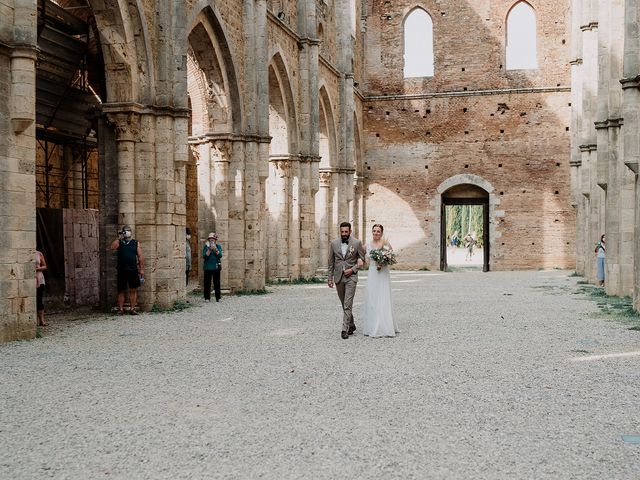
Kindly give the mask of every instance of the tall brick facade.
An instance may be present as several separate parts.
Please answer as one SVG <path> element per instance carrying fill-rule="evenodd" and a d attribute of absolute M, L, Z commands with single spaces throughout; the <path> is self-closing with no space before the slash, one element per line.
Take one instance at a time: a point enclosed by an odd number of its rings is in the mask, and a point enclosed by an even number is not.
<path fill-rule="evenodd" d="M 468 183 L 486 188 L 490 197 L 489 213 L 491 249 L 490 269 L 503 269 L 553 267 L 570 268 L 574 266 L 575 214 L 570 204 L 569 134 L 570 118 L 570 99 L 568 2 L 542 1 L 531 2 L 537 17 L 538 49 L 538 70 L 505 70 L 505 19 L 515 1 L 426 1 L 417 3 L 370 1 L 367 21 L 365 64 L 366 72 L 366 93 L 364 112 L 368 224 L 383 223 L 393 245 L 400 250 L 401 264 L 410 267 L 438 268 L 441 260 L 441 200 L 443 188 Z M 403 27 L 406 16 L 417 6 L 427 11 L 433 20 L 435 69 L 433 77 L 403 79 Z"/>

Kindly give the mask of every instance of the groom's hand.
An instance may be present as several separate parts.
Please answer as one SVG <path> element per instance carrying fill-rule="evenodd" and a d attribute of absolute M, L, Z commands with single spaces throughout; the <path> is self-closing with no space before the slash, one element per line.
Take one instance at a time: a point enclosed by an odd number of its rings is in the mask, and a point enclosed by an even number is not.
<path fill-rule="evenodd" d="M 329 279 L 328 282 L 328 286 L 329 288 L 333 288 L 334 284 L 332 279 Z"/>
<path fill-rule="evenodd" d="M 348 278 L 353 274 L 353 268 L 350 268 L 344 271 L 344 275 Z"/>

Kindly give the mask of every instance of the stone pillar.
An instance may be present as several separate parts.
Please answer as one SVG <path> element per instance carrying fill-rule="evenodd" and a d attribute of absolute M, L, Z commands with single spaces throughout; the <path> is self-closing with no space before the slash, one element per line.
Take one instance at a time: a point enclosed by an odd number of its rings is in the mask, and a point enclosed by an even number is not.
<path fill-rule="evenodd" d="M 320 158 L 317 156 L 305 156 L 300 163 L 300 260 L 300 277 L 309 278 L 315 275 L 317 268 L 326 260 L 322 260 L 318 252 L 318 233 L 316 219 L 316 195 L 319 189 L 319 175 L 318 170 Z"/>
<path fill-rule="evenodd" d="M 248 143 L 240 141 L 233 141 L 227 177 L 228 181 L 227 187 L 228 209 L 228 232 L 223 271 L 226 267 L 228 287 L 233 291 L 245 289 L 245 267 L 247 263 L 245 245 L 245 225 L 244 221 L 245 209 L 245 180 L 244 159 L 248 149 Z"/>
<path fill-rule="evenodd" d="M 316 194 L 319 188 L 319 127 L 320 123 L 319 110 L 319 42 L 316 37 L 317 22 L 315 0 L 297 0 L 298 11 L 297 24 L 299 35 L 301 36 L 299 52 L 299 96 L 300 102 L 298 112 L 299 116 L 300 156 L 300 251 L 299 255 L 300 277 L 311 278 L 326 261 L 318 252 L 318 226 L 316 222 Z"/>
<path fill-rule="evenodd" d="M 622 132 L 623 154 L 624 163 L 635 177 L 634 187 L 635 191 L 633 196 L 627 194 L 624 198 L 633 199 L 632 203 L 634 207 L 633 256 L 633 300 L 635 309 L 640 311 L 640 244 L 638 240 L 640 236 L 640 188 L 638 178 L 640 159 L 640 137 L 637 133 L 640 129 L 640 32 L 638 28 L 640 21 L 640 0 L 625 0 L 625 28 L 623 66 L 623 77 L 621 81 L 623 92 L 623 98 L 622 115 L 624 119 L 624 124 Z M 628 215 L 631 209 L 629 205 L 625 205 Z M 625 192 L 631 192 L 629 187 Z"/>
<path fill-rule="evenodd" d="M 117 225 L 129 224 L 133 229 L 135 238 L 140 242 L 145 260 L 145 284 L 139 291 L 138 302 L 141 309 L 149 310 L 155 305 L 168 308 L 185 295 L 184 256 L 185 197 L 184 190 L 186 155 L 186 126 L 183 116 L 184 112 L 156 112 L 150 107 L 135 104 L 130 111 L 114 111 L 118 106 L 104 105 L 104 109 L 115 130 L 117 143 L 118 205 Z"/>
<path fill-rule="evenodd" d="M 13 20 L 13 28 L 0 29 L 0 138 L 0 230 L 2 234 L 0 241 L 0 342 L 22 339 L 34 338 L 36 329 L 35 286 L 36 208 L 35 175 L 36 144 L 35 133 L 35 72 L 36 50 L 36 3 L 25 0 L 17 0 L 4 6 Z"/>
<path fill-rule="evenodd" d="M 230 140 L 216 140 L 213 144 L 211 150 L 211 163 L 213 171 L 212 197 L 215 219 L 215 230 L 223 244 L 223 257 L 226 256 L 225 252 L 229 244 L 229 167 L 233 151 L 233 142 Z M 228 288 L 228 283 L 229 270 L 223 266 L 221 273 L 221 284 L 222 288 Z"/>
<path fill-rule="evenodd" d="M 318 225 L 318 237 L 316 247 L 318 250 L 318 271 L 322 273 L 326 272 L 329 249 L 329 244 L 332 232 L 330 225 L 333 219 L 330 213 L 330 206 L 332 194 L 331 190 L 332 182 L 332 173 L 327 171 L 320 171 L 320 177 L 319 189 L 316 196 L 316 225 Z"/>
<path fill-rule="evenodd" d="M 135 182 L 133 181 L 135 173 L 135 141 L 138 137 L 140 133 L 140 118 L 138 114 L 129 112 L 130 113 L 111 113 L 107 115 L 108 123 L 112 124 L 115 130 L 117 145 L 117 156 L 118 188 L 119 197 L 118 200 L 118 216 L 116 224 L 120 226 L 127 224 L 133 228 L 135 224 Z"/>
<path fill-rule="evenodd" d="M 571 175 L 571 204 L 576 209 L 577 227 L 575 244 L 576 266 L 576 273 L 584 275 L 584 259 L 581 255 L 582 249 L 582 239 L 580 232 L 583 216 L 581 186 L 581 154 L 580 150 L 582 131 L 582 111 L 583 65 L 582 32 L 581 28 L 583 0 L 572 0 L 571 8 L 572 14 L 572 34 L 571 43 L 572 47 L 571 68 L 571 147 L 570 167 Z"/>
<path fill-rule="evenodd" d="M 593 253 L 594 248 L 604 227 L 601 223 L 601 212 L 602 190 L 597 185 L 597 143 L 595 125 L 597 112 L 598 66 L 598 12 L 596 0 L 585 0 L 581 13 L 582 49 L 583 66 L 582 71 L 582 127 L 580 135 L 581 164 L 580 168 L 581 184 L 581 191 L 584 198 L 581 203 L 585 211 L 578 214 L 578 218 L 586 220 L 582 225 L 584 225 L 583 235 L 578 236 L 577 241 L 580 242 L 578 256 L 583 258 L 586 278 L 590 281 L 595 281 L 595 259 Z"/>
<path fill-rule="evenodd" d="M 301 274 L 300 262 L 301 250 L 301 227 L 302 221 L 301 216 L 302 212 L 301 205 L 302 187 L 300 161 L 299 156 L 292 156 L 290 160 L 289 169 L 289 184 L 288 189 L 290 193 L 289 203 L 289 242 L 288 255 L 289 269 L 288 274 L 291 279 L 295 279 L 300 278 Z"/>
<path fill-rule="evenodd" d="M 289 280 L 288 258 L 290 235 L 289 216 L 289 202 L 291 193 L 290 186 L 290 159 L 288 154 L 281 156 L 271 156 L 269 160 L 270 164 L 270 173 L 266 185 L 267 205 L 266 220 L 268 227 L 265 252 L 267 256 L 266 272 L 269 279 Z"/>

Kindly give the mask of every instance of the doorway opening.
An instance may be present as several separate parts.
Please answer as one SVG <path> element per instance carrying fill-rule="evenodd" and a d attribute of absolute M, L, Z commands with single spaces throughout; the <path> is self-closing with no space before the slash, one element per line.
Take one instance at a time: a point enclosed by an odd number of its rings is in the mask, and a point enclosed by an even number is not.
<path fill-rule="evenodd" d="M 468 184 L 453 186 L 442 194 L 441 219 L 441 256 L 440 267 L 442 271 L 477 269 L 487 273 L 490 269 L 489 260 L 490 246 L 489 237 L 489 193 L 480 187 Z"/>

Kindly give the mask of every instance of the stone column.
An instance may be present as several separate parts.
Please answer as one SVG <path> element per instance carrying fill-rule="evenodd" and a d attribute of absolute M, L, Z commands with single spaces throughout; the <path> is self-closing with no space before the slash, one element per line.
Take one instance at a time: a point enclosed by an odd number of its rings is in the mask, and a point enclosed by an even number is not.
<path fill-rule="evenodd" d="M 289 200 L 289 227 L 288 270 L 289 278 L 294 279 L 300 278 L 301 274 L 300 264 L 301 238 L 301 226 L 302 222 L 301 215 L 301 199 L 302 193 L 300 160 L 299 156 L 291 156 L 289 163 L 289 182 L 288 189 L 290 193 Z"/>
<path fill-rule="evenodd" d="M 326 263 L 326 259 L 321 259 L 318 250 L 318 230 L 316 222 L 316 194 L 319 188 L 319 176 L 318 172 L 319 154 L 319 43 L 316 37 L 317 22 L 315 0 L 297 0 L 298 12 L 298 31 L 301 38 L 299 52 L 299 93 L 300 103 L 298 111 L 299 115 L 300 154 L 300 251 L 299 255 L 300 271 L 300 276 L 307 278 L 311 277 L 315 274 L 318 267 Z"/>
<path fill-rule="evenodd" d="M 316 223 L 318 226 L 318 240 L 316 246 L 318 250 L 318 264 L 317 268 L 320 273 L 326 272 L 329 249 L 329 243 L 331 238 L 331 232 L 330 225 L 332 221 L 332 217 L 330 213 L 330 206 L 332 194 L 331 190 L 332 182 L 332 173 L 327 171 L 320 171 L 320 178 L 319 189 L 316 198 Z"/>
<path fill-rule="evenodd" d="M 2 234 L 0 250 L 0 342 L 22 339 L 34 338 L 36 330 L 35 287 L 36 207 L 35 176 L 36 143 L 35 134 L 35 71 L 36 49 L 36 3 L 25 0 L 17 0 L 4 6 L 13 21 L 12 28 L 0 29 L 0 137 L 0 230 Z"/>
<path fill-rule="evenodd" d="M 640 188 L 638 181 L 640 158 L 640 137 L 638 133 L 640 129 L 640 32 L 638 28 L 640 20 L 640 0 L 625 0 L 625 26 L 623 68 L 623 77 L 621 81 L 623 92 L 623 104 L 622 108 L 624 123 L 622 132 L 623 154 L 624 163 L 635 177 L 634 187 L 635 193 L 633 197 L 634 213 L 634 224 L 633 241 L 634 247 L 633 260 L 633 300 L 635 309 L 640 311 L 640 244 L 638 240 L 640 236 Z M 630 206 L 626 205 L 626 212 L 630 214 Z"/>
<path fill-rule="evenodd" d="M 582 11 L 582 23 L 580 27 L 582 32 L 582 56 L 583 60 L 582 83 L 582 126 L 580 147 L 581 151 L 581 173 L 582 193 L 584 197 L 582 204 L 585 210 L 584 214 L 578 214 L 578 218 L 586 218 L 584 235 L 577 239 L 581 244 L 578 255 L 583 257 L 586 277 L 591 281 L 595 281 L 595 259 L 592 253 L 600 234 L 598 232 L 604 228 L 600 221 L 601 211 L 602 191 L 597 185 L 597 160 L 596 155 L 597 145 L 595 125 L 597 111 L 598 47 L 598 19 L 597 0 L 585 0 Z"/>
<path fill-rule="evenodd" d="M 124 113 L 111 113 L 107 114 L 107 118 L 110 124 L 114 127 L 116 136 L 117 150 L 118 190 L 119 195 L 118 202 L 118 216 L 116 224 L 120 226 L 127 224 L 133 228 L 135 224 L 135 142 L 140 133 L 140 116 L 136 113 L 126 112 Z"/>
<path fill-rule="evenodd" d="M 300 261 L 300 276 L 307 278 L 314 276 L 318 267 L 325 260 L 321 260 L 318 251 L 318 233 L 316 221 L 316 195 L 319 189 L 319 177 L 318 168 L 320 160 L 319 156 L 305 156 L 300 163 Z"/>
<path fill-rule="evenodd" d="M 211 150 L 211 163 L 213 171 L 212 196 L 212 200 L 214 208 L 215 222 L 215 230 L 223 244 L 223 258 L 227 255 L 225 252 L 229 244 L 229 167 L 233 151 L 233 142 L 230 140 L 217 140 L 213 142 Z M 224 268 L 226 263 L 223 261 L 223 268 L 221 272 L 221 284 L 222 288 L 228 288 L 228 279 L 229 273 L 227 268 Z"/>
<path fill-rule="evenodd" d="M 248 150 L 246 141 L 233 141 L 227 176 L 228 180 L 227 188 L 228 208 L 228 233 L 225 258 L 222 270 L 226 269 L 228 287 L 233 291 L 245 289 L 245 268 L 247 264 L 245 240 L 245 167 L 244 160 Z"/>

